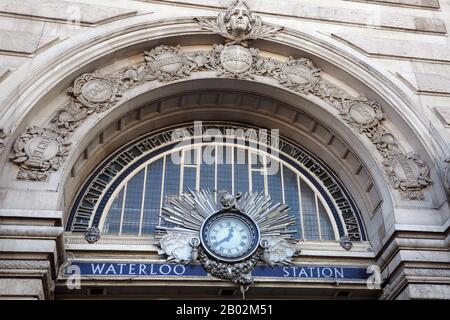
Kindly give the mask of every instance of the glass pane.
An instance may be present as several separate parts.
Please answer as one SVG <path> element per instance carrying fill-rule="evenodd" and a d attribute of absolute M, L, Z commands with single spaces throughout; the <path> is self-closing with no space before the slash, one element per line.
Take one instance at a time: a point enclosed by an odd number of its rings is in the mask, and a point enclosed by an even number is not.
<path fill-rule="evenodd" d="M 304 236 L 305 240 L 320 240 L 319 234 L 317 217 L 314 191 L 303 181 L 301 181 L 301 195 L 302 207 L 304 226 L 304 232 L 305 232 Z"/>
<path fill-rule="evenodd" d="M 335 240 L 333 228 L 328 215 L 323 205 L 319 199 L 318 203 L 319 209 L 319 214 L 321 230 L 322 240 Z"/>
<path fill-rule="evenodd" d="M 285 200 L 286 204 L 290 207 L 290 214 L 294 216 L 296 220 L 296 226 L 289 226 L 290 230 L 296 229 L 296 233 L 293 236 L 297 239 L 301 239 L 301 219 L 299 201 L 299 196 L 297 180 L 297 175 L 289 169 L 283 166 L 283 175 L 285 191 Z"/>
<path fill-rule="evenodd" d="M 232 147 L 226 147 L 218 146 L 218 157 L 217 180 L 217 185 L 218 191 L 222 190 L 226 190 L 230 192 L 232 191 Z"/>
<path fill-rule="evenodd" d="M 166 162 L 164 182 L 164 204 L 171 198 L 175 197 L 179 194 L 180 180 L 180 165 L 173 162 L 170 156 L 166 156 Z"/>
<path fill-rule="evenodd" d="M 163 157 L 148 166 L 147 171 L 146 187 L 144 207 L 142 228 L 141 233 L 144 234 L 148 234 L 154 231 L 155 226 L 159 225 L 159 220 L 161 193 L 162 176 L 163 164 Z"/>
<path fill-rule="evenodd" d="M 274 202 L 283 202 L 283 191 L 285 203 L 290 207 L 290 212 L 296 221 L 296 226 L 290 227 L 297 232 L 293 235 L 298 239 L 313 240 L 320 240 L 317 212 L 319 210 L 321 232 L 323 240 L 334 240 L 335 236 L 330 219 L 327 214 L 324 205 L 319 200 L 317 209 L 315 194 L 305 181 L 300 181 L 301 195 L 299 200 L 298 179 L 298 173 L 283 166 L 283 171 L 279 165 L 278 170 L 272 171 L 265 178 L 263 168 L 263 159 L 255 153 L 251 152 L 253 162 L 251 174 L 253 192 L 264 192 L 264 183 L 267 178 L 268 192 Z M 164 175 L 163 198 L 163 206 L 170 198 L 178 196 L 180 189 L 180 164 L 173 162 L 172 158 L 169 154 L 165 159 L 165 171 L 163 171 L 164 165 L 164 157 L 147 166 L 147 172 L 141 231 L 142 234 L 151 234 L 159 223 L 159 216 L 161 208 L 161 192 Z M 119 234 L 122 206 L 123 202 L 125 206 L 122 227 L 122 234 L 138 235 L 141 215 L 143 186 L 145 170 L 141 170 L 127 183 L 126 195 L 122 189 L 113 201 L 105 221 L 102 232 L 108 234 Z M 249 188 L 249 177 L 248 156 L 250 151 L 242 148 L 218 146 L 217 154 L 220 159 L 217 165 L 217 190 L 225 190 L 232 191 L 233 165 L 234 167 L 234 192 L 246 192 Z M 215 189 L 215 148 L 211 145 L 202 147 L 202 153 L 200 169 L 200 188 L 204 189 L 208 188 Z M 197 168 L 184 165 L 183 170 L 183 190 L 187 191 L 188 187 L 194 190 L 196 185 Z M 189 153 L 184 154 L 185 161 L 192 164 L 196 163 L 196 157 L 200 156 L 197 148 L 195 153 L 191 152 L 189 161 Z M 301 213 L 303 213 L 304 235 L 302 235 L 301 220 Z"/>
<path fill-rule="evenodd" d="M 119 232 L 122 207 L 123 198 L 124 190 L 122 189 L 118 195 L 114 200 L 110 208 L 105 221 L 102 232 L 106 234 L 118 234 Z"/>
<path fill-rule="evenodd" d="M 264 193 L 264 176 L 263 171 L 253 171 L 252 174 L 252 192 L 255 192 Z"/>
<path fill-rule="evenodd" d="M 235 148 L 234 160 L 235 184 L 235 193 L 240 192 L 248 192 L 249 188 L 248 162 L 248 150 L 241 148 Z"/>
<path fill-rule="evenodd" d="M 191 190 L 195 190 L 196 188 L 196 173 L 197 169 L 192 167 L 186 167 L 185 165 L 184 170 L 184 179 L 183 188 L 184 192 L 186 192 L 190 189 Z"/>
<path fill-rule="evenodd" d="M 268 186 L 268 191 L 273 203 L 283 203 L 282 189 L 281 178 L 281 170 L 276 170 L 276 172 L 267 172 Z"/>
<path fill-rule="evenodd" d="M 215 148 L 212 146 L 202 147 L 202 154 L 200 172 L 200 189 L 206 189 L 215 190 Z"/>
<path fill-rule="evenodd" d="M 122 234 L 138 234 L 139 230 L 141 208 L 142 206 L 142 199 L 144 176 L 144 170 L 139 171 L 128 183 L 126 192 L 124 214 L 122 228 Z"/>

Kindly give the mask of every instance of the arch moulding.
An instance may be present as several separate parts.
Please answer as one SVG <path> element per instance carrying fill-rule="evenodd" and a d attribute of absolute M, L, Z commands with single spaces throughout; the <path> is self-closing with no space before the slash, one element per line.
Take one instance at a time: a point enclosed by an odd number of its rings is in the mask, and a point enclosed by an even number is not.
<path fill-rule="evenodd" d="M 78 189 L 89 174 L 106 156 L 128 140 L 163 127 L 196 120 L 218 120 L 238 122 L 271 129 L 280 128 L 280 134 L 303 146 L 324 160 L 348 186 L 360 208 L 375 257 L 382 265 L 390 260 L 381 253 L 391 243 L 391 238 L 396 232 L 417 230 L 417 226 L 427 225 L 427 232 L 445 233 L 442 222 L 448 219 L 448 205 L 440 176 L 433 159 L 443 158 L 445 147 L 439 139 L 430 139 L 420 110 L 408 97 L 408 92 L 394 79 L 362 60 L 360 54 L 321 35 L 314 35 L 279 28 L 270 35 L 247 43 L 226 43 L 217 33 L 205 27 L 205 19 L 186 18 L 153 20 L 141 15 L 108 24 L 59 44 L 36 58 L 32 66 L 22 66 L 0 86 L 0 128 L 6 133 L 0 145 L 2 168 L 1 180 L 3 208 L 52 212 L 61 219 L 58 228 L 66 223 L 68 212 Z M 36 154 L 44 143 L 47 149 Z M 238 56 L 239 63 L 228 62 Z M 23 201 L 25 189 L 28 201 Z"/>

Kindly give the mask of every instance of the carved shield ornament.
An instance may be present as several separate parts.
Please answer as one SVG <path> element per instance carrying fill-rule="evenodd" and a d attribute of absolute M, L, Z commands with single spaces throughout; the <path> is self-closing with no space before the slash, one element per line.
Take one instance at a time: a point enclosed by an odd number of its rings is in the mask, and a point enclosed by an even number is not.
<path fill-rule="evenodd" d="M 72 88 L 69 89 L 69 93 L 73 95 L 76 99 L 78 101 L 86 107 L 98 110 L 98 111 L 106 109 L 116 104 L 121 96 L 121 94 L 117 88 L 115 82 L 111 79 L 91 74 L 84 74 L 76 79 Z"/>

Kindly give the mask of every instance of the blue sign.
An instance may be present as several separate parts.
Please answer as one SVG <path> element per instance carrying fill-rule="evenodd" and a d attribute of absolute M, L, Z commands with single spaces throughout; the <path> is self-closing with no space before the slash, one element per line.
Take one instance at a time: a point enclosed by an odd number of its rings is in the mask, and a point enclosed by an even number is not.
<path fill-rule="evenodd" d="M 75 273 L 80 273 L 81 275 L 98 276 L 143 276 L 166 277 L 180 276 L 185 277 L 204 277 L 208 275 L 201 265 L 183 265 L 179 264 L 147 263 L 93 262 L 75 262 L 65 269 L 65 274 L 68 276 Z M 336 280 L 342 279 L 347 280 L 365 280 L 369 277 L 366 268 L 347 266 L 324 266 L 302 265 L 297 265 L 293 266 L 278 266 L 274 267 L 264 266 L 256 266 L 251 273 L 253 277 L 283 278 Z"/>

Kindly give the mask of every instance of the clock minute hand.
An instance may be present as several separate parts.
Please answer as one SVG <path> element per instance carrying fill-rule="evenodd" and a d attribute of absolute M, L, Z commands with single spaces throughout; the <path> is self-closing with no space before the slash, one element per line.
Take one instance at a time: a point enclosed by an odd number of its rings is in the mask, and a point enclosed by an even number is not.
<path fill-rule="evenodd" d="M 219 241 L 218 244 L 222 243 L 223 242 L 228 241 L 232 238 L 234 230 L 234 228 L 229 228 L 229 232 L 227 236 Z"/>

